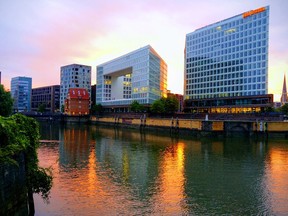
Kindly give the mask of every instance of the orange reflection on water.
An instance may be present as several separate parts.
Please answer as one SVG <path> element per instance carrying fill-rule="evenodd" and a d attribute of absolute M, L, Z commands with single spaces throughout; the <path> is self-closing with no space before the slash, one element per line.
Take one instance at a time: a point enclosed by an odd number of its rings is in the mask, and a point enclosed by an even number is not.
<path fill-rule="evenodd" d="M 96 168 L 96 158 L 95 153 L 93 148 L 90 152 L 89 156 L 88 165 L 88 186 L 90 191 L 92 192 L 96 190 L 97 186 L 99 187 L 100 184 L 98 178 L 97 179 Z"/>
<path fill-rule="evenodd" d="M 277 148 L 277 146 L 272 146 L 272 147 L 269 151 L 269 156 L 268 163 L 266 167 L 267 184 L 270 194 L 271 198 L 270 200 L 272 208 L 274 212 L 274 213 L 281 212 L 288 212 L 287 199 L 288 201 L 288 194 L 286 193 L 288 189 L 288 181 L 287 183 L 288 175 L 288 155 L 287 151 L 280 148 Z"/>
<path fill-rule="evenodd" d="M 156 201 L 158 204 L 161 203 L 161 206 L 156 206 L 159 208 L 165 209 L 165 212 L 170 213 L 183 212 L 183 199 L 185 199 L 185 193 L 184 189 L 185 181 L 184 167 L 185 163 L 185 156 L 184 152 L 185 148 L 185 143 L 177 143 L 176 145 L 172 145 L 167 148 L 164 153 L 161 164 L 159 177 L 161 181 L 159 185 L 160 185 L 159 195 L 157 195 Z"/>

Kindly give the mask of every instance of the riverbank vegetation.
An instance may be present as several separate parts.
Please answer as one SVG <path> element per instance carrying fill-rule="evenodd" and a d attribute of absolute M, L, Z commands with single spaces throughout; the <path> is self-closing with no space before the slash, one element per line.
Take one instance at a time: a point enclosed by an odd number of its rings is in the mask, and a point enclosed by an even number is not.
<path fill-rule="evenodd" d="M 30 213 L 35 211 L 34 210 L 33 193 L 37 193 L 41 195 L 43 199 L 48 200 L 50 190 L 52 186 L 52 177 L 51 172 L 47 169 L 41 168 L 38 164 L 37 149 L 39 146 L 39 126 L 37 122 L 32 118 L 27 117 L 21 114 L 16 114 L 9 117 L 0 116 L 0 164 L 5 165 L 11 165 L 20 166 L 15 159 L 17 155 L 24 154 L 25 168 L 26 177 L 25 175 L 29 205 L 29 209 Z"/>
<path fill-rule="evenodd" d="M 5 90 L 3 86 L 4 85 L 0 85 L 0 116 L 8 116 L 12 113 L 13 101 L 12 97 L 11 96 L 10 92 L 6 91 Z"/>

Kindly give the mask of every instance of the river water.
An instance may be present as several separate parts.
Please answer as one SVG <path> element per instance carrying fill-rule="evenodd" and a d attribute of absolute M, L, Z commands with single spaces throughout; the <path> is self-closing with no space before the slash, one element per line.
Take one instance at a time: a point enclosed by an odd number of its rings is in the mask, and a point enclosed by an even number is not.
<path fill-rule="evenodd" d="M 48 203 L 43 201 L 39 195 L 34 195 L 36 215 L 159 215 L 288 215 L 288 141 L 279 139 L 258 140 L 247 138 L 213 139 L 209 138 L 178 137 L 154 133 L 141 133 L 137 130 L 106 128 L 94 126 L 78 125 L 68 125 L 64 126 L 45 124 L 41 124 L 41 140 L 54 140 L 54 142 L 42 143 L 38 151 L 39 162 L 42 167 L 50 167 L 53 172 L 54 182 Z"/>

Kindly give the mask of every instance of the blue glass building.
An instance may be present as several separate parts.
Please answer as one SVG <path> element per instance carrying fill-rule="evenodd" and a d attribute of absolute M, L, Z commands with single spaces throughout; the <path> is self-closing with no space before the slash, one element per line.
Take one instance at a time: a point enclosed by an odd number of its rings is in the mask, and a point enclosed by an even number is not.
<path fill-rule="evenodd" d="M 14 101 L 13 108 L 14 112 L 20 112 L 27 111 L 31 111 L 31 103 L 32 83 L 32 78 L 28 77 L 15 77 L 11 79 L 11 95 Z"/>
<path fill-rule="evenodd" d="M 234 108 L 233 112 L 260 111 L 261 106 L 271 105 L 271 99 L 273 103 L 273 95 L 268 95 L 268 61 L 269 17 L 269 6 L 246 12 L 196 30 L 186 35 L 185 50 L 184 97 L 187 101 L 186 105 L 199 111 L 218 112 L 228 112 L 227 107 Z M 259 102 L 251 101 L 258 98 L 262 98 Z M 259 106 L 254 106 L 256 103 L 262 104 Z M 250 103 L 255 103 L 252 107 Z M 220 109 L 221 107 L 226 109 Z"/>

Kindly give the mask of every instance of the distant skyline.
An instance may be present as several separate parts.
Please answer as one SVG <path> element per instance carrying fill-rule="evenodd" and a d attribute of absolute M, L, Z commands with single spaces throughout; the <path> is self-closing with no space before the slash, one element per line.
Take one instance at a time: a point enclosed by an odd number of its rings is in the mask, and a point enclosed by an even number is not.
<path fill-rule="evenodd" d="M 171 0 L 137 0 L 131 1 L 125 0 L 109 1 L 87 0 L 83 1 L 71 0 L 32 0 L 28 1 L 14 0 L 0 1 L 0 11 L 1 15 L 0 24 L 1 33 L 0 38 L 0 71 L 2 71 L 2 82 L 6 89 L 10 88 L 11 77 L 22 76 L 32 77 L 33 88 L 37 87 L 60 84 L 60 67 L 74 63 L 92 66 L 92 84 L 96 83 L 96 66 L 110 60 L 149 44 L 155 49 L 168 65 L 168 88 L 171 92 L 183 94 L 184 58 L 185 35 L 205 26 L 259 7 L 270 5 L 269 62 L 269 75 L 268 92 L 274 94 L 274 101 L 280 101 L 284 74 L 288 75 L 288 44 L 287 40 L 288 30 L 287 19 L 288 0 L 208 0 L 204 1 L 188 0 L 180 0 L 176 2 Z"/>

